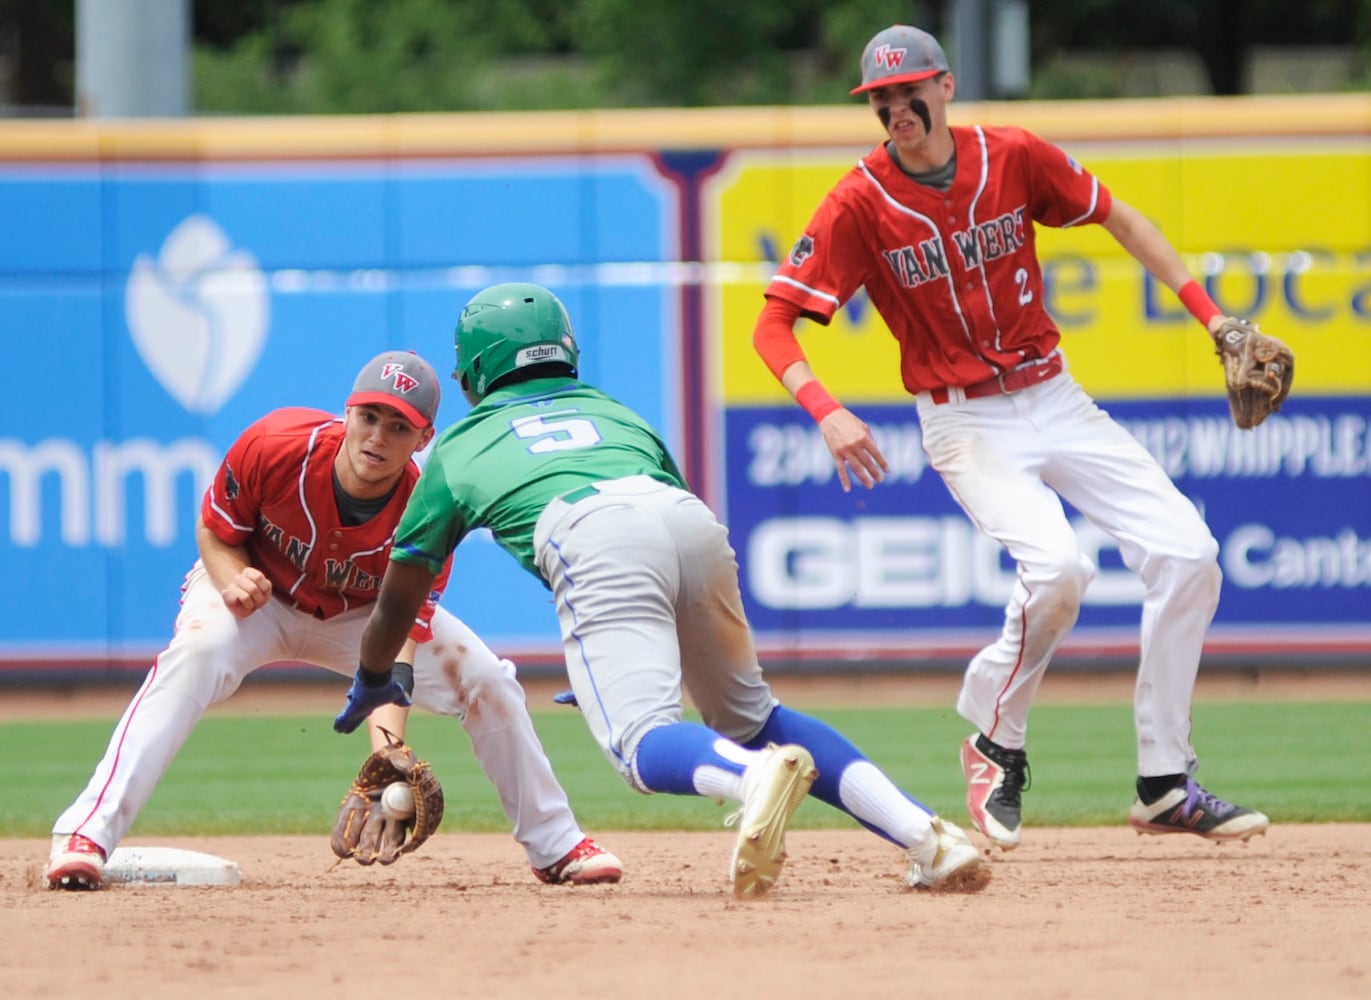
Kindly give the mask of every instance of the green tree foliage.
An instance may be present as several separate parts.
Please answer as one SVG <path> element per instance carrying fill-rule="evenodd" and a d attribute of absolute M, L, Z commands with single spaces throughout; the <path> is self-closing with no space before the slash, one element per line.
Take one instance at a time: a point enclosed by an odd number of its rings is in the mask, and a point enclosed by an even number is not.
<path fill-rule="evenodd" d="M 196 109 L 203 113 L 362 113 L 366 112 L 840 102 L 855 81 L 858 54 L 875 27 L 912 19 L 932 25 L 921 4 L 855 0 L 836 6 L 816 0 L 794 0 L 786 4 L 699 0 L 689 3 L 636 0 L 277 0 L 264 6 L 256 27 L 245 31 L 242 7 L 228 20 L 211 18 L 208 39 L 198 28 L 194 70 Z"/>
<path fill-rule="evenodd" d="M 1297 6 L 1263 0 L 1149 0 L 1145 3 L 1121 3 L 1114 0 L 1033 0 L 1031 40 L 1034 64 L 1039 64 L 1056 51 L 1067 49 L 1122 53 L 1129 50 L 1168 48 L 1193 50 L 1203 62 L 1214 94 L 1241 94 L 1245 85 L 1245 70 L 1252 45 L 1351 45 L 1371 56 L 1371 0 L 1305 0 Z M 1095 79 L 1080 81 L 1094 92 L 1073 96 L 1112 96 L 1107 80 Z M 1035 93 L 1042 97 L 1073 95 Z"/>
<path fill-rule="evenodd" d="M 0 103 L 39 108 L 59 107 L 72 104 L 75 89 L 74 42 L 75 27 L 72 0 L 0 0 L 0 64 L 5 72 L 0 84 Z"/>
<path fill-rule="evenodd" d="M 787 16 L 783 5 L 716 0 L 697 0 L 693 4 L 652 5 L 636 0 L 584 0 L 575 17 L 575 34 L 586 54 L 600 66 L 606 82 L 616 87 L 622 103 L 633 105 L 650 104 L 663 97 L 678 105 L 704 105 L 726 103 L 756 103 L 757 95 L 784 92 L 787 64 L 781 50 L 761 43 Z"/>
<path fill-rule="evenodd" d="M 488 22 L 476 5 L 435 0 L 389 0 L 385 4 L 360 0 L 321 0 L 278 5 L 277 16 L 258 30 L 247 33 L 225 47 L 198 45 L 194 65 L 197 110 L 204 112 L 261 112 L 368 113 L 461 107 L 467 105 L 473 77 L 485 71 L 492 45 Z"/>
<path fill-rule="evenodd" d="M 697 0 L 693 3 L 657 4 L 631 0 L 586 0 L 578 6 L 573 28 L 582 52 L 594 61 L 604 81 L 621 103 L 636 105 L 673 104 L 687 106 L 731 104 L 783 104 L 839 101 L 852 84 L 860 48 L 876 29 L 910 17 L 910 5 L 868 0 L 846 3 L 834 14 L 827 3 L 799 0 L 785 4 L 749 3 L 732 0 Z"/>
<path fill-rule="evenodd" d="M 743 104 L 843 103 L 856 80 L 858 55 L 869 35 L 892 22 L 914 23 L 945 36 L 942 15 L 951 1 L 830 0 L 450 0 L 193 0 L 195 108 L 201 114 L 345 113 Z M 1244 87 L 1243 65 L 1253 45 L 1345 45 L 1367 54 L 1351 87 L 1371 86 L 1371 0 L 1235 0 L 1030 0 L 1034 97 L 1117 97 L 1121 81 L 1108 67 L 1069 71 L 1046 69 L 1064 51 L 1127 52 L 1151 48 L 1189 49 L 1204 62 L 1213 92 L 1233 92 Z M 0 49 L 10 103 L 59 107 L 73 102 L 74 3 L 70 0 L 0 0 Z"/>

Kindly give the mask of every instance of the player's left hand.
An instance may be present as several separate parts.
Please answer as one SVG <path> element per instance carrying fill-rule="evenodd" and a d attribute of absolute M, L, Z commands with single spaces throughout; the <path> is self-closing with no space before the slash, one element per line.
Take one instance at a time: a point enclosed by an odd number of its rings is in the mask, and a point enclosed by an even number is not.
<path fill-rule="evenodd" d="M 362 865 L 391 864 L 401 855 L 415 850 L 437 829 L 443 817 L 445 804 L 443 790 L 430 765 L 416 756 L 412 748 L 387 731 L 383 731 L 388 744 L 368 755 L 340 806 L 331 836 L 331 849 L 341 859 L 352 858 Z M 409 815 L 389 813 L 384 803 L 385 789 L 397 782 L 405 784 L 413 792 L 414 813 Z"/>
<path fill-rule="evenodd" d="M 380 676 L 371 674 L 359 666 L 348 693 L 345 707 L 335 718 L 333 727 L 336 732 L 345 734 L 354 732 L 376 708 L 390 704 L 408 707 L 412 701 L 399 682 L 393 676 L 389 676 L 380 684 L 369 683 Z"/>
<path fill-rule="evenodd" d="M 1289 347 L 1278 339 L 1264 334 L 1254 322 L 1235 317 L 1224 317 L 1212 334 L 1218 355 L 1223 365 L 1232 418 L 1239 428 L 1251 429 L 1261 424 L 1271 413 L 1279 411 L 1289 394 L 1292 385 L 1295 359 Z"/>

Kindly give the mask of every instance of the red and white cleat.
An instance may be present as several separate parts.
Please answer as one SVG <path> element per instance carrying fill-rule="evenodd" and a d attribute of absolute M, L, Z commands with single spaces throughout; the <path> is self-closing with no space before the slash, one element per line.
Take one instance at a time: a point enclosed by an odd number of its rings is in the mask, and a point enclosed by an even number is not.
<path fill-rule="evenodd" d="M 602 848 L 591 838 L 585 837 L 571 851 L 554 864 L 542 869 L 532 868 L 534 875 L 543 883 L 581 885 L 619 882 L 623 874 L 623 866 L 617 857 Z"/>
<path fill-rule="evenodd" d="M 87 837 L 79 834 L 73 834 L 68 836 L 55 838 L 45 876 L 49 889 L 84 890 L 95 890 L 101 888 L 104 880 L 104 868 L 106 857 L 105 851 Z"/>

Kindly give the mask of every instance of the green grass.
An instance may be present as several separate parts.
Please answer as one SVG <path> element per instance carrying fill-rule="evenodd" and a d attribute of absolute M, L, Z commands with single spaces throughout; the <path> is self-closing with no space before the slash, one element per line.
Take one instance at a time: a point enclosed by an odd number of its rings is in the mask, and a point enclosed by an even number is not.
<path fill-rule="evenodd" d="M 340 799 L 367 750 L 365 735 L 337 736 L 326 717 L 213 715 L 203 720 L 169 770 L 134 827 L 133 835 L 327 834 Z M 1275 822 L 1371 822 L 1371 783 L 1364 779 L 1371 756 L 1371 705 L 1364 703 L 1241 703 L 1200 703 L 1194 710 L 1194 733 L 1204 764 L 1200 778 L 1219 794 L 1266 811 Z M 1024 802 L 1029 825 L 1101 825 L 1123 823 L 1131 800 L 1135 765 L 1131 709 L 1128 705 L 1044 706 L 1035 707 L 1030 742 L 1033 785 Z M 110 720 L 0 724 L 0 837 L 44 836 L 90 775 L 114 727 Z M 628 789 L 604 759 L 574 709 L 537 712 L 534 720 L 581 823 L 588 830 L 717 829 L 727 810 L 695 797 L 642 796 Z M 814 712 L 842 730 L 901 785 L 930 807 L 964 821 L 963 787 L 956 747 L 970 727 L 950 708 L 837 709 Z M 494 793 L 474 762 L 465 735 L 455 721 L 415 713 L 408 738 L 434 765 L 448 796 L 444 831 L 496 832 L 509 829 Z M 853 820 L 811 799 L 796 816 L 797 828 L 852 826 Z"/>

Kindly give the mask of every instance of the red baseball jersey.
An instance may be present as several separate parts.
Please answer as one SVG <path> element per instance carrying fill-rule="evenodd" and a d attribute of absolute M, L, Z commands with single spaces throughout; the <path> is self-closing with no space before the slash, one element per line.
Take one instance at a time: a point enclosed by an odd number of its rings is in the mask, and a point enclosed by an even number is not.
<path fill-rule="evenodd" d="M 945 193 L 912 180 L 894 162 L 882 144 L 871 152 L 829 192 L 764 293 L 794 304 L 812 319 L 828 325 L 835 311 L 863 286 L 900 346 L 902 381 L 909 392 L 981 382 L 1029 360 L 1047 357 L 1056 347 L 1061 335 L 1044 307 L 1041 269 L 1036 256 L 1034 222 L 1059 227 L 1103 222 L 1112 202 L 1107 188 L 1062 150 L 1027 131 L 1013 127 L 953 126 L 957 163 L 953 185 Z"/>
<path fill-rule="evenodd" d="M 363 525 L 343 526 L 334 495 L 333 464 L 345 436 L 343 421 L 320 410 L 287 407 L 270 413 L 249 426 L 230 448 L 203 499 L 201 513 L 204 523 L 226 544 L 245 547 L 253 565 L 270 579 L 275 596 L 322 620 L 375 601 L 399 520 L 420 473 L 412 460 L 385 508 Z M 435 580 L 434 587 L 418 616 L 411 636 L 421 642 L 430 638 L 430 621 L 450 573 L 450 560 Z"/>

